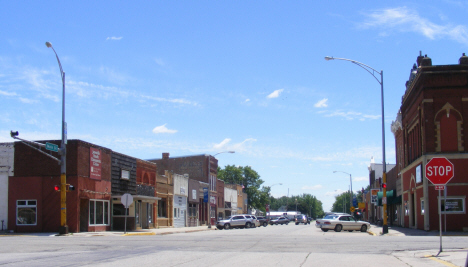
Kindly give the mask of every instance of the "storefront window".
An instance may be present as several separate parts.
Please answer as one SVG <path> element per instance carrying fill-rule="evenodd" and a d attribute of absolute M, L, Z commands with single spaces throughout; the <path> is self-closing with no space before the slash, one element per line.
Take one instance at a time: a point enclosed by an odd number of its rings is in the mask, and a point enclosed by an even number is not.
<path fill-rule="evenodd" d="M 424 215 L 424 199 L 421 199 L 420 203 L 421 201 L 421 215 Z"/>
<path fill-rule="evenodd" d="M 162 199 L 158 201 L 158 217 L 167 218 L 167 213 L 166 209 L 167 205 L 166 203 L 166 199 Z"/>
<path fill-rule="evenodd" d="M 109 223 L 109 201 L 103 200 L 90 200 L 89 215 L 89 225 L 108 225 Z"/>
<path fill-rule="evenodd" d="M 17 200 L 17 225 L 36 225 L 37 223 L 37 204 L 36 200 Z"/>
<path fill-rule="evenodd" d="M 465 213 L 465 197 L 448 197 L 447 196 L 446 203 L 444 198 L 440 198 L 440 209 L 443 214 L 458 213 Z"/>

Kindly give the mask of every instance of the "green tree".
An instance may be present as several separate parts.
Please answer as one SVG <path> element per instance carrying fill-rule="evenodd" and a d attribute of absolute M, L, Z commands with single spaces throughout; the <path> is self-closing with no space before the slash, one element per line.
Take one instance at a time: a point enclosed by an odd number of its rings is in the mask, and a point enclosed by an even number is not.
<path fill-rule="evenodd" d="M 247 193 L 248 199 L 248 203 L 249 207 L 265 211 L 265 206 L 268 202 L 268 198 L 270 191 L 269 187 L 260 187 L 264 182 L 260 177 L 258 173 L 249 166 L 244 167 L 240 166 L 228 165 L 224 169 L 218 168 L 218 178 L 222 180 L 227 184 L 236 184 L 243 185 L 243 191 Z"/>

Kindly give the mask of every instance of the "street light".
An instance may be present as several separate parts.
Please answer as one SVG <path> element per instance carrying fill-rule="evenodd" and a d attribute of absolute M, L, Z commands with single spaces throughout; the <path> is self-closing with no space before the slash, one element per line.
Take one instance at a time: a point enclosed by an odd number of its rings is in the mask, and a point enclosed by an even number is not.
<path fill-rule="evenodd" d="M 346 172 L 340 171 L 333 171 L 333 173 L 341 172 L 342 173 L 348 174 L 350 177 L 350 193 L 351 191 L 350 198 L 350 208 L 353 207 L 353 201 L 352 203 L 353 198 L 352 183 L 352 178 L 351 174 Z"/>
<path fill-rule="evenodd" d="M 62 68 L 59 58 L 55 50 L 50 42 L 45 42 L 47 47 L 52 49 L 56 56 L 58 63 L 61 75 L 62 83 L 62 134 L 61 147 L 59 153 L 61 156 L 61 182 L 60 186 L 61 188 L 60 192 L 61 198 L 61 225 L 59 229 L 59 235 L 68 234 L 67 216 L 66 205 L 66 155 L 67 133 L 67 125 L 65 121 L 65 73 Z"/>
<path fill-rule="evenodd" d="M 209 182 L 208 197 L 207 210 L 208 224 L 208 228 L 211 228 L 211 205 L 210 192 L 212 188 L 211 188 L 214 184 L 211 177 L 211 157 L 215 157 L 217 155 L 223 153 L 235 153 L 235 151 L 224 151 L 215 154 L 212 156 L 210 154 L 209 159 L 208 174 Z"/>
<path fill-rule="evenodd" d="M 385 144 L 385 140 L 384 107 L 384 98 L 383 75 L 383 69 L 380 72 L 371 67 L 360 62 L 348 59 L 342 58 L 337 58 L 326 56 L 325 60 L 329 61 L 330 60 L 339 60 L 348 61 L 352 63 L 357 65 L 365 70 L 374 77 L 381 86 L 381 102 L 382 124 L 382 143 L 383 165 L 383 183 L 387 183 L 386 170 Z M 388 233 L 387 214 L 387 206 L 386 201 L 383 205 L 383 234 Z M 383 190 L 383 199 L 387 200 L 386 199 L 386 193 L 387 191 L 385 187 Z M 376 73 L 380 75 L 380 80 L 377 78 Z"/>

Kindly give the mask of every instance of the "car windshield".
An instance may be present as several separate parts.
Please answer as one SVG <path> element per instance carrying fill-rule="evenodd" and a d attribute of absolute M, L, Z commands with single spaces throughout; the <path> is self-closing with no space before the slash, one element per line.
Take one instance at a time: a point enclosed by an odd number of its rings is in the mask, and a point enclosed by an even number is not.
<path fill-rule="evenodd" d="M 325 219 L 333 219 L 331 220 L 336 219 L 340 216 L 336 215 L 328 215 L 323 218 Z"/>

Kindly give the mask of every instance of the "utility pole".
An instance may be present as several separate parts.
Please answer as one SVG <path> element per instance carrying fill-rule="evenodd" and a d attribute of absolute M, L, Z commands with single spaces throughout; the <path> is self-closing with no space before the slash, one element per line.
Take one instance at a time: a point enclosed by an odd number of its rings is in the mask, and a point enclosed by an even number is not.
<path fill-rule="evenodd" d="M 68 234 L 67 215 L 66 204 L 66 194 L 67 190 L 66 177 L 66 155 L 67 133 L 67 125 L 65 121 L 65 73 L 62 68 L 59 58 L 51 43 L 46 41 L 46 46 L 54 51 L 58 62 L 62 80 L 62 133 L 61 147 L 59 153 L 61 156 L 61 176 L 60 181 L 61 181 L 60 185 L 61 207 L 61 225 L 59 229 L 59 235 Z"/>

